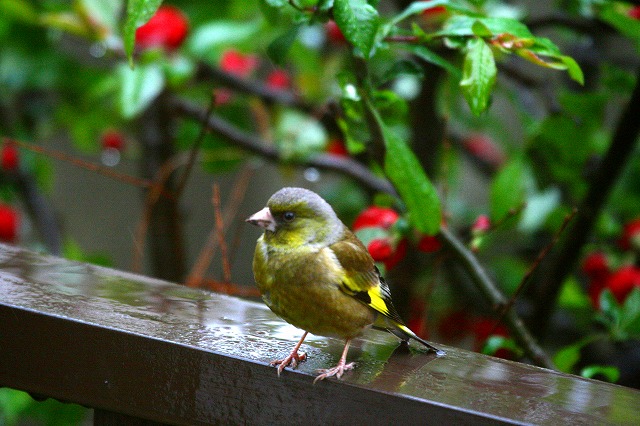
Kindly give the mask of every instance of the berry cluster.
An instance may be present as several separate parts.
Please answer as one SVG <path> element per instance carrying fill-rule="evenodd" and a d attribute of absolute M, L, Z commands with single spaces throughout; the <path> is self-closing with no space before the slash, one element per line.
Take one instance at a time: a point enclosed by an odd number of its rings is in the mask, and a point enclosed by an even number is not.
<path fill-rule="evenodd" d="M 406 255 L 409 243 L 406 234 L 406 223 L 395 210 L 386 207 L 370 206 L 359 214 L 355 220 L 352 228 L 365 243 L 369 252 L 375 261 L 383 263 L 387 270 L 394 268 Z M 437 237 L 431 236 L 421 236 L 417 240 L 417 249 L 424 252 L 435 252 L 441 248 L 441 244 Z"/>
<path fill-rule="evenodd" d="M 588 289 L 589 296 L 594 306 L 599 309 L 599 301 L 601 292 L 606 289 L 609 289 L 619 303 L 623 303 L 626 298 L 635 287 L 640 287 L 640 267 L 627 261 L 620 265 L 616 268 L 612 267 L 610 259 L 603 252 L 597 251 L 589 254 L 585 258 L 582 266 L 582 270 L 589 280 Z M 622 235 L 618 242 L 620 249 L 628 255 L 635 257 L 640 253 L 640 218 L 627 223 L 624 227 Z M 629 256 L 625 256 L 628 260 Z"/>

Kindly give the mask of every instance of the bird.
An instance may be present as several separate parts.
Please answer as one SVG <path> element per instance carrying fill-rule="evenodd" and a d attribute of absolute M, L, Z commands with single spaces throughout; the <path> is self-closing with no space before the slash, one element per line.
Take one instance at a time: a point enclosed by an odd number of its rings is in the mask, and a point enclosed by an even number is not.
<path fill-rule="evenodd" d="M 249 217 L 246 221 L 263 229 L 262 235 L 258 238 L 253 259 L 253 271 L 255 280 L 264 302 L 275 314 L 305 332 L 287 357 L 270 363 L 277 368 L 278 377 L 288 365 L 294 370 L 307 356 L 299 350 L 308 333 L 324 336 L 344 339 L 345 343 L 342 354 L 336 366 L 326 369 L 320 369 L 314 382 L 333 376 L 340 379 L 345 371 L 352 370 L 356 364 L 346 362 L 351 341 L 370 328 L 385 329 L 407 342 L 412 338 L 440 356 L 445 353 L 418 336 L 406 326 L 393 305 L 389 288 L 364 244 L 357 237 L 338 217 L 330 204 L 314 192 L 303 188 L 285 187 L 273 194 L 264 208 Z"/>

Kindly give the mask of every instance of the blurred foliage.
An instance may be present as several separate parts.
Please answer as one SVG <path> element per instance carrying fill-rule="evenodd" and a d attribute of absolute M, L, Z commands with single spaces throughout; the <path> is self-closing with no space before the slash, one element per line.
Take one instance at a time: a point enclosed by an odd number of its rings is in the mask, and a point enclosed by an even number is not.
<path fill-rule="evenodd" d="M 539 253 L 559 229 L 566 214 L 579 204 L 594 184 L 591 178 L 610 146 L 614 130 L 636 81 L 635 73 L 640 66 L 638 6 L 618 1 L 508 2 L 489 0 L 376 1 L 372 0 L 268 0 L 170 1 L 187 17 L 189 30 L 180 46 L 135 47 L 136 29 L 154 16 L 161 0 L 71 0 L 67 1 L 3 0 L 0 5 L 0 136 L 53 147 L 60 135 L 71 138 L 78 154 L 106 157 L 101 135 L 116 128 L 128 145 L 120 154 L 140 160 L 141 117 L 155 104 L 183 100 L 196 104 L 204 115 L 211 106 L 215 117 L 241 135 L 249 135 L 262 143 L 254 151 L 267 150 L 283 164 L 304 166 L 310 181 L 317 181 L 319 171 L 306 166 L 316 158 L 351 161 L 368 169 L 371 179 L 383 177 L 392 182 L 400 198 L 378 192 L 374 186 L 335 174 L 320 182 L 321 192 L 348 224 L 370 203 L 394 207 L 403 217 L 386 235 L 410 244 L 402 283 L 393 292 L 404 292 L 406 319 L 447 343 L 459 344 L 482 335 L 472 324 L 491 314 L 488 303 L 476 303 L 481 294 L 451 266 L 444 249 L 419 247 L 424 236 L 436 234 L 443 224 L 467 238 L 470 247 L 506 295 L 514 294 Z M 640 386 L 640 377 L 626 377 L 624 370 L 601 359 L 587 365 L 583 355 L 597 342 L 637 342 L 640 289 L 619 301 L 607 289 L 593 297 L 594 279 L 578 268 L 563 282 L 557 302 L 564 319 L 561 337 L 550 344 L 559 370 Z M 616 243 L 624 224 L 640 216 L 640 152 L 635 147 L 580 256 L 597 251 L 606 252 L 609 261 L 602 288 L 619 267 L 639 264 L 639 247 L 624 251 Z M 198 159 L 208 174 L 235 171 L 252 157 L 231 137 L 212 131 L 203 135 Z M 176 112 L 169 125 L 175 151 L 184 155 L 199 137 L 202 125 L 195 116 Z M 50 158 L 21 150 L 19 171 L 36 177 L 40 190 L 49 191 L 55 170 Z M 492 335 L 476 349 L 519 358 L 524 352 L 510 336 Z M 534 299 L 539 277 L 535 277 L 516 305 L 524 315 L 532 305 L 555 302 Z M 76 243 L 66 240 L 65 253 L 72 258 L 109 264 L 104 256 L 86 255 Z M 15 203 L 20 188 L 5 178 L 0 188 L 3 201 Z M 471 307 L 464 330 L 451 326 L 451 315 Z M 24 398 L 14 395 L 6 422 L 23 412 Z M 474 221 L 481 213 L 490 216 L 490 230 L 472 230 Z M 20 242 L 42 248 L 25 235 Z"/>
<path fill-rule="evenodd" d="M 32 424 L 38 424 L 50 426 L 80 424 L 87 419 L 88 413 L 87 409 L 78 405 L 64 403 L 51 399 L 47 399 L 43 401 L 38 401 L 32 398 L 28 393 L 6 388 L 0 388 L 0 424 L 8 426 L 23 424 L 28 421 Z"/>

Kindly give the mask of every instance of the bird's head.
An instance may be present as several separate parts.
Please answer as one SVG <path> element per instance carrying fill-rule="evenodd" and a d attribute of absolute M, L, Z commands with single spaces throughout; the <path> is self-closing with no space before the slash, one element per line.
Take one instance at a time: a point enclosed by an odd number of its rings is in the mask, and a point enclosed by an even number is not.
<path fill-rule="evenodd" d="M 337 241 L 344 231 L 344 226 L 331 207 L 326 201 L 314 192 L 301 188 L 286 187 L 276 192 L 269 200 L 266 207 L 248 218 L 247 222 L 265 229 L 265 239 L 272 244 L 285 246 L 289 248 L 298 247 L 302 245 L 329 245 Z"/>

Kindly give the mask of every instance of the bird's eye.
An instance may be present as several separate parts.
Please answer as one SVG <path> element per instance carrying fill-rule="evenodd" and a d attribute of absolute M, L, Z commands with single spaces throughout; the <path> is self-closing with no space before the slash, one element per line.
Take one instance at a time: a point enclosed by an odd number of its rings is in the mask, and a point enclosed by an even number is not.
<path fill-rule="evenodd" d="M 285 222 L 291 222 L 295 217 L 295 213 L 290 211 L 288 211 L 283 214 L 283 218 Z"/>

